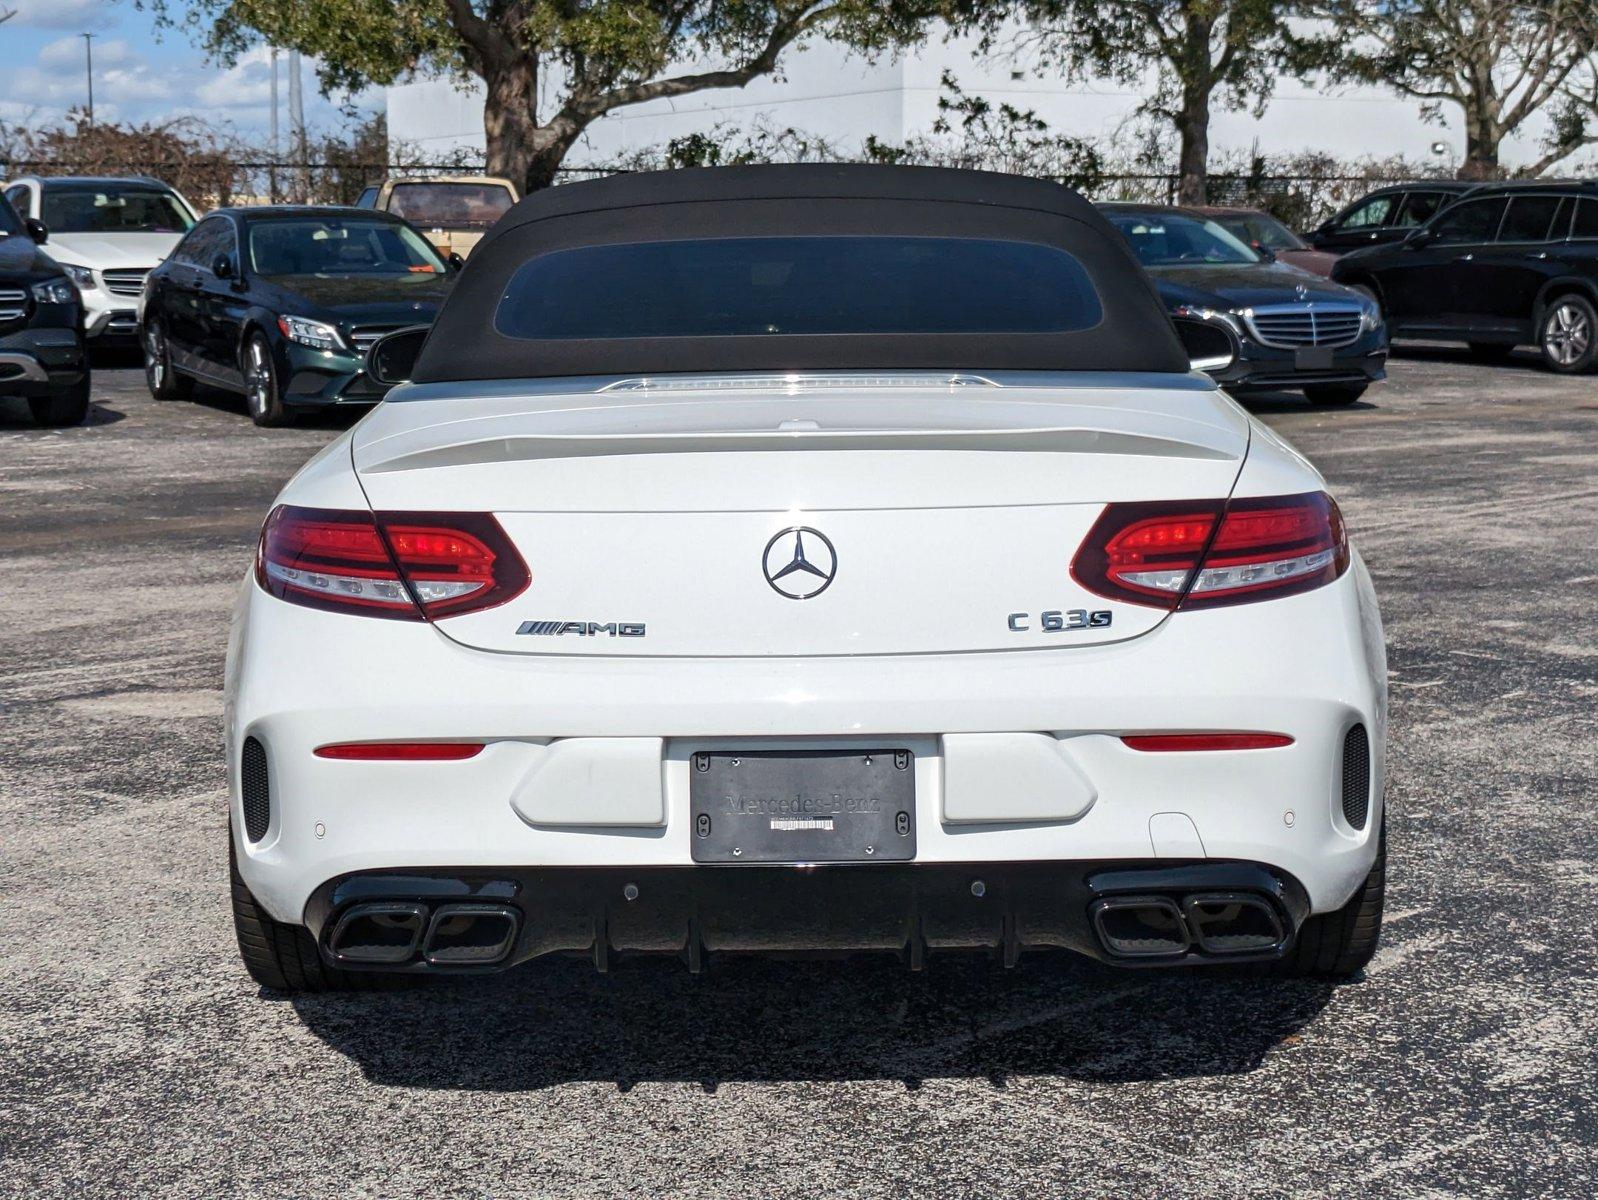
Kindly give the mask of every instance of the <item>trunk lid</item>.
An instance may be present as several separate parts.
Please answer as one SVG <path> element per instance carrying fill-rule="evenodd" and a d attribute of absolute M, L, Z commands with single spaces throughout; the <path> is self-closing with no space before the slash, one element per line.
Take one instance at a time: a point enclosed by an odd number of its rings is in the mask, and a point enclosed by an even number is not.
<path fill-rule="evenodd" d="M 399 399 L 380 407 L 354 431 L 354 464 L 374 509 L 491 511 L 524 556 L 532 586 L 503 607 L 441 620 L 437 628 L 463 644 L 499 653 L 774 656 L 931 653 L 1092 645 L 1139 636 L 1160 624 L 1162 611 L 1093 596 L 1070 578 L 1070 561 L 1106 502 L 1225 497 L 1248 449 L 1248 420 L 1218 392 L 1183 387 L 1023 386 L 850 380 L 829 386 L 723 377 L 658 386 L 623 383 L 598 391 L 534 394 L 493 384 L 449 400 Z"/>

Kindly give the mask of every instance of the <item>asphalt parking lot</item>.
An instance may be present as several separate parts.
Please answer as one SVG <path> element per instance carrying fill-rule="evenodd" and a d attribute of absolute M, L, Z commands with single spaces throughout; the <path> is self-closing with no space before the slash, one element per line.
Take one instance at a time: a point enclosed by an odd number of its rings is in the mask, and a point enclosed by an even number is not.
<path fill-rule="evenodd" d="M 672 961 L 623 961 L 606 977 L 575 961 L 535 963 L 507 975 L 398 993 L 284 999 L 254 987 L 237 960 L 227 906 L 221 678 L 229 611 L 268 500 L 338 424 L 259 431 L 227 397 L 160 405 L 128 365 L 100 371 L 89 425 L 36 431 L 15 401 L 0 413 L 0 1195 L 925 1196 L 1028 1194 L 1035 1196 L 1593 1196 L 1598 1178 L 1598 377 L 1556 378 L 1527 360 L 1489 368 L 1441 351 L 1414 350 L 1358 408 L 1315 412 L 1290 397 L 1252 405 L 1327 474 L 1381 591 L 1392 672 L 1388 917 L 1382 949 L 1362 981 L 1339 987 L 1215 973 L 1123 973 L 1061 956 L 1028 956 L 1014 972 L 979 958 L 934 958 L 921 976 L 890 961 L 719 961 L 697 978 Z"/>

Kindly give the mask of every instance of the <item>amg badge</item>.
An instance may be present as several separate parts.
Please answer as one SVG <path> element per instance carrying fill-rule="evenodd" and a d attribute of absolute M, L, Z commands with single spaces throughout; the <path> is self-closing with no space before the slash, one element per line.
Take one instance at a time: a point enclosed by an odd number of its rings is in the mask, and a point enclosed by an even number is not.
<path fill-rule="evenodd" d="M 645 623 L 610 622 L 606 623 L 594 622 L 546 620 L 524 621 L 515 632 L 519 635 L 546 636 L 574 635 L 584 637 L 604 635 L 611 637 L 645 637 Z"/>

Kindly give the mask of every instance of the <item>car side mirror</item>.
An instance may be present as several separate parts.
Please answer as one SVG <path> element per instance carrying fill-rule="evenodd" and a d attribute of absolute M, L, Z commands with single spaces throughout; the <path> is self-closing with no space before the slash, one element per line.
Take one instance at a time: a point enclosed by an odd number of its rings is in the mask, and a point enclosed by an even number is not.
<path fill-rule="evenodd" d="M 212 273 L 217 279 L 224 280 L 231 279 L 234 274 L 232 262 L 227 255 L 219 255 L 212 261 Z"/>
<path fill-rule="evenodd" d="M 44 244 L 48 241 L 49 232 L 47 226 L 42 222 L 33 218 L 27 218 L 24 223 L 26 231 L 31 240 L 37 244 Z"/>
<path fill-rule="evenodd" d="M 1269 248 L 1259 243 L 1251 243 L 1251 247 L 1260 257 L 1263 262 L 1268 263 L 1273 263 L 1277 261 L 1277 256 L 1275 252 Z"/>
<path fill-rule="evenodd" d="M 1312 232 L 1312 236 L 1323 236 L 1331 233 L 1334 229 L 1334 221 L 1329 219 L 1316 227 Z"/>
<path fill-rule="evenodd" d="M 1435 234 L 1424 226 L 1414 230 L 1404 238 L 1403 245 L 1412 249 L 1421 249 L 1435 240 Z"/>
<path fill-rule="evenodd" d="M 466 264 L 466 260 L 459 252 L 451 251 L 446 258 L 446 262 L 452 271 L 457 272 L 461 271 Z"/>
<path fill-rule="evenodd" d="M 376 340 L 366 352 L 366 373 L 371 380 L 381 385 L 393 386 L 410 381 L 431 327 L 426 324 L 404 328 L 390 333 Z"/>

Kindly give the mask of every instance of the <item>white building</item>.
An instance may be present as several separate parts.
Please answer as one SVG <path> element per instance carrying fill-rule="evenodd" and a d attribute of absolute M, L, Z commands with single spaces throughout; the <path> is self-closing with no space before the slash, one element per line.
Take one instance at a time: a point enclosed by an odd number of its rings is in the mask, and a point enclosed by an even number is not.
<path fill-rule="evenodd" d="M 741 89 L 719 89 L 617 110 L 596 122 L 566 162 L 570 166 L 608 165 L 624 154 L 725 123 L 742 128 L 795 129 L 848 151 L 871 133 L 891 144 L 928 131 L 936 118 L 942 73 L 949 70 L 965 94 L 1036 111 L 1055 131 L 1105 141 L 1124 134 L 1143 93 L 1110 82 L 1068 83 L 1019 68 L 1003 58 L 979 58 L 971 41 L 935 39 L 903 56 L 870 62 L 835 45 L 817 41 L 785 55 L 782 79 L 762 78 Z M 1229 151 L 1281 154 L 1320 150 L 1343 160 L 1401 155 L 1411 160 L 1453 165 L 1463 156 L 1463 139 L 1455 112 L 1443 125 L 1422 121 L 1419 102 L 1374 88 L 1314 86 L 1283 78 L 1261 119 L 1246 112 L 1214 112 L 1211 128 L 1211 159 Z M 481 150 L 484 143 L 481 94 L 444 80 L 412 82 L 387 89 L 389 136 L 440 158 L 461 147 Z M 1540 129 L 1505 144 L 1506 166 L 1534 157 Z"/>

